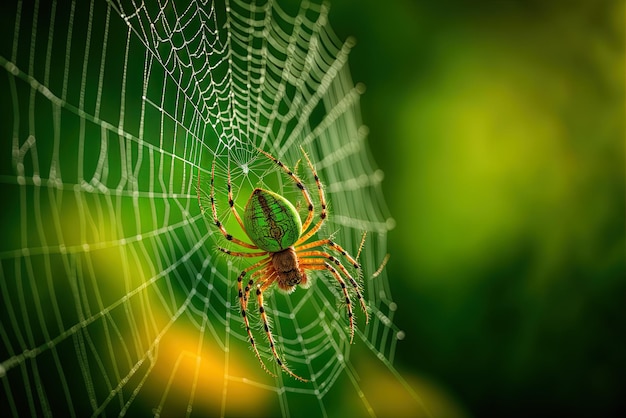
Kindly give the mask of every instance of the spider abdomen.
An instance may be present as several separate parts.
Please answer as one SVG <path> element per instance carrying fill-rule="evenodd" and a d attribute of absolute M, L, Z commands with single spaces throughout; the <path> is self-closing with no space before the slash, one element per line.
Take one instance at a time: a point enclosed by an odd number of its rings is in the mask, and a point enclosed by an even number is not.
<path fill-rule="evenodd" d="M 246 232 L 255 245 L 266 251 L 275 253 L 285 250 L 293 245 L 298 239 L 302 232 L 302 225 L 300 217 L 295 207 L 283 197 L 275 193 L 263 189 L 257 188 L 252 193 L 246 205 L 243 220 Z"/>

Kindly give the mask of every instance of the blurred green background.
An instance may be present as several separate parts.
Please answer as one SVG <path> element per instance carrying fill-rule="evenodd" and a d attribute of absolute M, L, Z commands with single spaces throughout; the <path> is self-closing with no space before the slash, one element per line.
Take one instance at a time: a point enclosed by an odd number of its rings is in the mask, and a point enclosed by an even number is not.
<path fill-rule="evenodd" d="M 390 235 L 391 261 L 387 267 L 398 308 L 396 321 L 407 337 L 399 343 L 396 363 L 403 372 L 417 374 L 436 384 L 472 416 L 616 416 L 626 411 L 624 397 L 626 314 L 625 254 L 624 85 L 624 1 L 538 1 L 429 2 L 405 0 L 381 1 L 340 0 L 332 2 L 330 22 L 342 39 L 353 34 L 359 42 L 349 58 L 354 80 L 368 85 L 361 102 L 373 155 L 385 174 L 384 190 L 397 227 Z"/>

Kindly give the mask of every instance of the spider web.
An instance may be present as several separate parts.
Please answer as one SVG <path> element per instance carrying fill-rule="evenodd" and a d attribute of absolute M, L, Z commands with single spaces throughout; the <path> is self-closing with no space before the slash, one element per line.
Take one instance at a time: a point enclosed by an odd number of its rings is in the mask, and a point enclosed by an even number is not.
<path fill-rule="evenodd" d="M 295 415 L 304 408 L 312 415 L 335 415 L 339 401 L 357 415 L 376 415 L 360 366 L 382 365 L 418 404 L 418 399 L 393 367 L 395 346 L 403 333 L 393 325 L 394 308 L 385 271 L 373 278 L 386 253 L 386 233 L 393 226 L 380 189 L 382 176 L 372 163 L 366 144 L 367 130 L 360 121 L 359 98 L 364 88 L 352 82 L 346 60 L 354 40 L 340 41 L 328 24 L 328 4 L 259 2 L 90 1 L 3 4 L 0 54 L 2 105 L 0 187 L 4 197 L 0 249 L 0 416 L 168 415 Z M 227 208 L 226 173 L 231 170 L 236 203 L 240 211 L 252 189 L 263 184 L 302 206 L 301 197 L 291 181 L 255 149 L 265 149 L 295 169 L 314 192 L 314 181 L 302 161 L 302 149 L 308 153 L 324 183 L 331 214 L 319 236 L 330 236 L 355 255 L 364 231 L 368 231 L 360 258 L 363 268 L 364 295 L 372 314 L 368 325 L 358 312 L 356 342 L 350 346 L 345 309 L 338 288 L 327 275 L 313 275 L 313 286 L 288 295 L 269 290 L 266 305 L 281 355 L 291 369 L 311 382 L 298 382 L 276 369 L 256 317 L 251 318 L 262 355 L 276 378 L 263 372 L 251 351 L 237 306 L 236 276 L 251 261 L 219 257 L 216 245 L 228 245 L 198 205 L 196 184 L 205 203 L 214 159 L 218 214 L 233 235 L 245 238 Z"/>

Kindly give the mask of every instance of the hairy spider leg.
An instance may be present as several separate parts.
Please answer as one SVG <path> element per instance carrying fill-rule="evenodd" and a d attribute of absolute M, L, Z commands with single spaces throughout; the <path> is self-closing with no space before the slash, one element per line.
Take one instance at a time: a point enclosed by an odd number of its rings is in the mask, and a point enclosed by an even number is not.
<path fill-rule="evenodd" d="M 309 381 L 297 375 L 288 368 L 280 358 L 276 350 L 275 343 L 264 307 L 263 293 L 276 279 L 277 275 L 272 272 L 272 274 L 266 276 L 261 283 L 257 284 L 256 294 L 259 311 L 263 324 L 264 329 L 270 345 L 270 348 L 277 363 L 284 371 L 296 379 L 305 382 Z"/>
<path fill-rule="evenodd" d="M 325 258 L 336 265 L 337 267 L 349 281 L 352 286 L 361 306 L 366 318 L 366 323 L 369 323 L 369 316 L 367 308 L 357 282 L 350 274 L 340 261 L 339 259 L 323 251 L 303 251 L 297 250 L 296 254 L 297 254 L 302 263 L 307 263 L 313 261 L 321 261 L 320 258 Z M 301 257 L 317 257 L 312 259 L 304 259 Z"/>
<path fill-rule="evenodd" d="M 268 252 L 265 251 L 261 252 L 251 252 L 253 253 L 245 252 L 240 252 L 232 251 L 226 248 L 221 247 L 217 247 L 219 251 L 220 251 L 228 255 L 236 257 L 249 257 L 247 258 L 255 257 L 259 257 L 268 255 Z"/>
<path fill-rule="evenodd" d="M 379 276 L 382 272 L 384 268 L 388 262 L 390 258 L 390 254 L 388 252 L 384 258 L 377 270 L 372 274 L 371 278 L 373 279 Z"/>
<path fill-rule="evenodd" d="M 235 206 L 233 196 L 231 183 L 230 160 L 228 164 L 227 178 L 228 201 L 230 208 L 242 230 L 245 231 L 245 228 L 242 221 L 240 216 L 237 211 Z"/>
<path fill-rule="evenodd" d="M 306 219 L 302 227 L 302 231 L 306 231 L 306 230 L 310 225 L 312 221 L 314 214 L 314 207 L 313 202 L 306 188 L 300 178 L 281 161 L 274 157 L 270 154 L 263 150 L 259 149 L 258 150 L 265 155 L 280 167 L 287 173 L 296 184 L 296 185 L 301 191 L 307 203 L 308 214 Z"/>
<path fill-rule="evenodd" d="M 201 214 L 203 215 L 207 212 L 206 211 L 202 204 L 201 199 L 201 189 L 200 182 L 201 172 L 199 166 L 198 168 L 198 178 L 196 188 L 198 203 L 201 210 Z"/>
<path fill-rule="evenodd" d="M 228 233 L 222 223 L 219 221 L 215 204 L 214 185 L 214 176 L 215 160 L 213 160 L 212 168 L 211 172 L 210 195 L 210 199 L 212 211 L 213 221 L 216 226 L 227 240 L 232 242 L 240 246 L 251 249 L 258 249 L 258 247 L 240 240 L 234 237 Z M 229 202 L 233 201 L 232 200 L 232 194 L 229 195 Z M 198 188 L 200 181 L 200 171 L 198 177 Z M 241 222 L 237 214 L 236 216 L 239 222 Z M 201 200 L 198 198 L 199 202 Z M 231 209 L 233 206 L 231 204 Z"/>
<path fill-rule="evenodd" d="M 247 313 L 247 306 L 250 290 L 255 277 L 264 273 L 264 269 L 257 270 L 251 274 L 250 279 L 244 290 L 242 287 L 242 283 L 244 278 L 248 272 L 256 268 L 263 267 L 270 262 L 269 257 L 252 265 L 242 271 L 237 280 L 238 292 L 238 296 L 241 308 L 241 313 L 249 340 L 255 354 L 263 369 L 269 374 L 274 377 L 277 377 L 266 366 L 263 361 L 257 348 L 251 329 Z"/>
<path fill-rule="evenodd" d="M 305 250 L 310 248 L 326 246 L 330 247 L 339 253 L 349 261 L 355 269 L 359 270 L 360 266 L 356 260 L 344 249 L 340 245 L 329 239 L 321 239 L 313 242 L 300 245 L 296 247 L 297 251 Z"/>
<path fill-rule="evenodd" d="M 356 255 L 355 260 L 359 260 L 361 252 L 364 247 L 365 239 L 366 239 L 367 231 L 364 231 L 362 235 L 361 241 Z"/>
<path fill-rule="evenodd" d="M 310 160 L 307 154 L 301 146 L 302 152 L 312 173 L 313 173 L 317 188 L 321 207 L 320 218 L 318 222 L 307 232 L 302 235 L 295 244 L 296 246 L 307 241 L 320 229 L 324 222 L 327 216 L 327 206 L 321 182 L 314 166 Z M 307 228 L 303 228 L 303 232 L 305 232 Z"/>
<path fill-rule="evenodd" d="M 345 281 L 343 279 L 337 270 L 327 262 L 319 259 L 314 259 L 308 260 L 304 259 L 300 265 L 309 270 L 329 270 L 339 283 L 345 298 L 346 307 L 349 321 L 350 337 L 350 344 L 352 344 L 354 336 L 354 317 L 352 309 L 352 305 Z"/>

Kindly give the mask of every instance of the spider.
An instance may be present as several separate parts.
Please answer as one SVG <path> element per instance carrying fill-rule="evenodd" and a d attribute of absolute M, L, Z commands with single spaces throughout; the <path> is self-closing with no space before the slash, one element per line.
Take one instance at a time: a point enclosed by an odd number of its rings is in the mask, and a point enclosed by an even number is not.
<path fill-rule="evenodd" d="M 248 199 L 242 219 L 235 206 L 231 183 L 230 168 L 227 177 L 228 203 L 237 222 L 252 243 L 239 239 L 228 233 L 222 222 L 218 219 L 215 202 L 214 183 L 215 160 L 212 165 L 210 189 L 211 212 L 214 224 L 228 241 L 246 249 L 259 251 L 247 252 L 233 251 L 218 246 L 221 252 L 234 257 L 263 258 L 243 270 L 237 278 L 238 296 L 242 316 L 250 344 L 263 370 L 276 377 L 266 366 L 260 355 L 248 320 L 248 307 L 250 292 L 254 291 L 257 300 L 258 310 L 271 351 L 276 362 L 282 370 L 294 378 L 304 382 L 308 381 L 290 370 L 279 356 L 264 305 L 264 292 L 274 284 L 287 293 L 294 291 L 297 285 L 308 287 L 307 271 L 321 270 L 329 272 L 338 283 L 345 299 L 351 343 L 354 337 L 354 316 L 346 279 L 355 293 L 368 323 L 369 319 L 367 308 L 357 282 L 338 258 L 328 253 L 327 247 L 340 254 L 358 271 L 361 265 L 338 244 L 330 239 L 321 239 L 310 241 L 322 226 L 327 217 L 327 207 L 322 185 L 317 173 L 306 152 L 302 151 L 316 182 L 321 208 L 318 221 L 313 223 L 314 205 L 307 189 L 299 177 L 283 163 L 268 153 L 258 149 L 283 170 L 297 186 L 306 201 L 308 214 L 303 224 L 295 206 L 281 195 L 257 187 Z M 200 175 L 198 175 L 198 200 L 201 211 L 205 213 L 200 200 Z M 250 278 L 245 282 L 246 275 Z"/>

